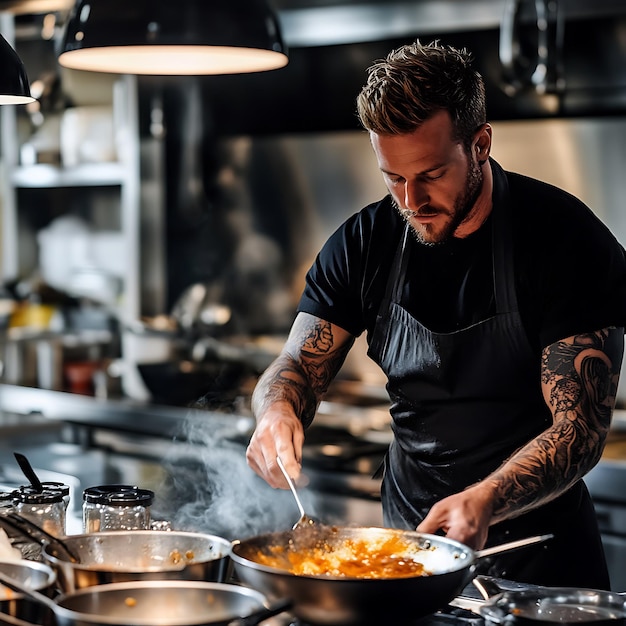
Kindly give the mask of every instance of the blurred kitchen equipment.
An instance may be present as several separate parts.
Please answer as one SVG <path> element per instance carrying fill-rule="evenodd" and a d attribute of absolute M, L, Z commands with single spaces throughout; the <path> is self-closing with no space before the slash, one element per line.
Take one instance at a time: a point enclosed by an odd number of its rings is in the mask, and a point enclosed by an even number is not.
<path fill-rule="evenodd" d="M 210 285 L 203 283 L 194 283 L 186 288 L 179 297 L 172 308 L 171 315 L 185 332 L 201 330 L 216 330 L 226 325 L 231 319 L 231 309 L 217 301 L 216 295 Z"/>
<path fill-rule="evenodd" d="M 297 493 L 294 482 L 289 475 L 282 461 L 278 455 L 277 458 L 277 463 L 283 474 L 293 495 L 300 512 L 300 517 L 294 525 L 292 529 L 309 526 L 314 524 L 315 520 L 307 515 L 304 510 L 303 506 Z"/>
<path fill-rule="evenodd" d="M 86 221 L 76 215 L 66 214 L 53 220 L 36 234 L 39 247 L 39 267 L 43 278 L 47 284 L 60 291 L 79 297 L 88 297 L 95 301 L 114 306 L 121 291 L 121 283 L 125 274 L 127 258 L 121 233 L 103 231 L 94 233 Z"/>
<path fill-rule="evenodd" d="M 61 160 L 64 167 L 74 167 L 80 164 L 89 163 L 114 162 L 117 157 L 112 106 L 78 106 L 76 107 L 68 108 L 63 112 L 60 124 L 60 142 Z"/>
<path fill-rule="evenodd" d="M 67 593 L 87 587 L 109 583 L 133 581 L 191 580 L 225 582 L 230 574 L 231 564 L 230 558 L 231 544 L 228 540 L 215 535 L 185 531 L 137 530 L 133 531 L 113 531 L 69 536 L 64 538 L 64 543 L 70 551 L 78 557 L 79 563 L 72 563 L 65 554 L 57 552 L 55 545 L 44 546 L 43 555 L 46 562 L 51 565 L 57 574 L 60 588 Z"/>
<path fill-rule="evenodd" d="M 544 541 L 552 535 L 535 536 L 476 552 L 464 544 L 444 537 L 411 531 L 383 528 L 314 526 L 307 528 L 266 534 L 233 543 L 231 555 L 236 574 L 242 582 L 271 596 L 292 598 L 293 602 L 292 612 L 302 621 L 336 626 L 391 623 L 395 621 L 402 623 L 428 615 L 448 604 L 474 578 L 479 559 Z M 289 553 L 315 558 L 316 550 L 320 550 L 325 554 L 341 551 L 352 542 L 362 541 L 374 544 L 386 540 L 406 542 L 410 546 L 405 553 L 408 560 L 422 562 L 429 575 L 398 578 L 361 578 L 296 575 L 290 572 Z M 260 563 L 268 559 L 276 563 L 280 558 L 284 564 L 274 568 Z"/>
<path fill-rule="evenodd" d="M 626 619 L 626 595 L 602 590 L 534 586 L 527 589 L 502 591 L 494 580 L 485 576 L 478 576 L 473 582 L 487 601 L 478 608 L 481 616 L 489 623 L 515 625 L 547 623 L 552 622 L 564 624 L 591 623 L 595 626 L 623 623 Z"/>
<path fill-rule="evenodd" d="M 19 561 L 0 561 L 0 571 L 28 588 L 43 593 L 46 597 L 53 595 L 56 576 L 51 567 L 45 564 L 32 561 L 21 560 Z M 45 613 L 40 605 L 31 601 L 21 593 L 16 593 L 0 585 L 0 612 L 36 624 L 42 624 Z"/>

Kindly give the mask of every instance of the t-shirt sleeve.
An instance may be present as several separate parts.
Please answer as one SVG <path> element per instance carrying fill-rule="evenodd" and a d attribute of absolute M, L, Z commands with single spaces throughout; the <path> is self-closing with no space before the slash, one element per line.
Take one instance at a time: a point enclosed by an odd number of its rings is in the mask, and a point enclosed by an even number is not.
<path fill-rule="evenodd" d="M 595 331 L 609 326 L 626 327 L 626 254 L 623 247 L 600 219 L 582 203 L 570 196 L 564 203 L 561 226 L 556 237 L 544 242 L 544 254 L 534 250 L 537 259 L 543 259 L 543 267 L 536 268 L 539 274 L 544 276 L 538 280 L 543 292 L 539 337 L 542 347 L 573 335 Z"/>
<path fill-rule="evenodd" d="M 355 336 L 360 335 L 364 329 L 364 319 L 358 287 L 361 283 L 361 253 L 363 242 L 358 216 L 353 216 L 333 233 L 318 254 L 306 277 L 305 286 L 297 310 L 314 315 L 338 326 Z"/>

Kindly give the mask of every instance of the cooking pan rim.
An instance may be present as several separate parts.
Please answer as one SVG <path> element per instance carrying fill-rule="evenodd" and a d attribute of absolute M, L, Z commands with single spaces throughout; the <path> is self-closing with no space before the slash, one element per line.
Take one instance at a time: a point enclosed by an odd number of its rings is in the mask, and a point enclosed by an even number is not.
<path fill-rule="evenodd" d="M 409 576 L 376 578 L 336 576 L 324 575 L 296 574 L 284 568 L 274 567 L 255 562 L 237 553 L 237 546 L 266 538 L 279 537 L 288 537 L 298 530 L 294 529 L 266 533 L 244 539 L 237 539 L 232 542 L 230 557 L 234 564 L 249 568 L 266 573 L 292 576 L 298 579 L 322 581 L 334 581 L 347 585 L 356 583 L 363 584 L 373 583 L 389 585 L 404 580 L 413 580 L 417 578 L 428 578 L 453 574 L 471 567 L 476 563 L 476 553 L 472 548 L 456 540 L 439 535 L 412 530 L 374 526 L 357 526 L 319 525 L 332 529 L 354 531 L 382 532 L 387 535 L 396 535 L 428 541 L 454 549 L 459 550 L 458 566 L 434 573 L 422 576 Z"/>
<path fill-rule="evenodd" d="M 76 621 L 85 621 L 105 626 L 128 626 L 128 618 L 123 617 L 117 618 L 112 616 L 100 615 L 93 613 L 85 613 L 64 607 L 60 603 L 64 600 L 90 594 L 103 595 L 108 591 L 131 591 L 138 588 L 156 589 L 171 588 L 197 588 L 208 591 L 213 590 L 222 590 L 234 593 L 236 595 L 245 595 L 259 601 L 259 609 L 269 607 L 269 599 L 265 594 L 252 588 L 234 584 L 194 580 L 151 580 L 147 581 L 131 581 L 101 584 L 94 587 L 86 587 L 70 593 L 63 594 L 55 599 L 57 606 L 55 613 L 59 612 L 62 617 Z M 197 626 L 211 622 L 201 621 L 197 618 L 178 619 L 168 618 L 167 626 Z M 155 626 L 154 618 L 145 619 L 139 618 L 132 619 L 134 626 Z M 226 620 L 234 620 L 241 616 L 233 615 Z M 218 624 L 222 622 L 214 622 Z"/>
<path fill-rule="evenodd" d="M 570 598 L 582 607 L 602 607 L 619 609 L 621 607 L 624 615 L 617 619 L 626 619 L 626 592 L 621 592 L 582 587 L 572 587 L 560 586 L 558 587 L 534 587 L 529 589 L 505 590 L 492 596 L 481 604 L 478 610 L 481 616 L 488 618 L 495 618 L 494 612 L 500 611 L 503 619 L 508 615 L 512 615 L 511 610 L 519 605 L 528 606 L 537 601 L 561 597 L 565 599 Z M 590 625 L 597 621 L 603 621 L 608 619 L 604 617 L 597 620 L 589 620 Z M 558 620 L 542 620 L 547 624 L 556 622 Z M 586 602 L 594 598 L 600 600 L 595 602 Z"/>
<path fill-rule="evenodd" d="M 232 551 L 232 542 L 224 537 L 217 535 L 192 531 L 181 531 L 173 530 L 169 531 L 157 530 L 130 530 L 128 531 L 103 531 L 95 533 L 84 533 L 62 537 L 64 542 L 73 543 L 83 540 L 95 541 L 104 540 L 108 537 L 117 537 L 139 538 L 167 536 L 194 539 L 205 539 L 220 545 L 221 550 L 219 555 L 211 559 L 193 560 L 184 565 L 189 566 L 217 561 L 221 559 L 230 558 Z M 46 543 L 43 548 L 44 557 L 54 564 L 69 566 L 73 569 L 87 571 L 113 571 L 120 574 L 135 574 L 169 572 L 179 571 L 185 567 L 171 567 L 127 568 L 120 567 L 110 568 L 97 563 L 75 563 L 52 552 L 53 547 Z"/>
<path fill-rule="evenodd" d="M 46 575 L 46 580 L 44 584 L 33 586 L 36 591 L 42 591 L 42 590 L 53 586 L 57 581 L 57 574 L 53 567 L 45 563 L 22 558 L 20 559 L 12 559 L 0 558 L 0 568 L 5 565 L 22 567 L 26 569 L 37 571 Z M 24 594 L 14 591 L 11 595 L 11 600 L 25 598 Z M 9 598 L 0 598 L 0 602 L 8 600 Z"/>

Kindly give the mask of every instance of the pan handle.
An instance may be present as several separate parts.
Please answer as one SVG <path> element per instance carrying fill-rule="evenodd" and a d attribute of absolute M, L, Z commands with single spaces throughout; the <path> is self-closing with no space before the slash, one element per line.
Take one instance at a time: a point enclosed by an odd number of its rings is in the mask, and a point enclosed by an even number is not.
<path fill-rule="evenodd" d="M 293 602 L 289 599 L 282 599 L 269 604 L 269 605 L 258 610 L 245 617 L 235 619 L 229 622 L 227 626 L 255 626 L 261 622 L 269 618 L 277 615 L 291 608 Z"/>
<path fill-rule="evenodd" d="M 514 550 L 516 549 L 543 542 L 549 539 L 553 538 L 554 534 L 544 534 L 530 537 L 510 542 L 484 549 L 475 551 L 474 554 L 477 559 Z"/>

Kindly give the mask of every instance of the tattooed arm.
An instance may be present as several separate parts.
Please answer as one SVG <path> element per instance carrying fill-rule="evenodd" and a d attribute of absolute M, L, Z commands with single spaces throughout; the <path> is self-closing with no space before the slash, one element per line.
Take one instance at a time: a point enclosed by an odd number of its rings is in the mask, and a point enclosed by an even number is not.
<path fill-rule="evenodd" d="M 274 487 L 287 487 L 276 461 L 276 457 L 280 456 L 289 474 L 295 478 L 299 475 L 304 434 L 304 430 L 312 421 L 318 406 L 329 385 L 341 367 L 354 341 L 354 337 L 339 327 L 309 314 L 300 313 L 296 318 L 286 343 L 281 353 L 260 378 L 252 395 L 252 408 L 257 424 L 246 453 L 248 463 L 252 469 Z"/>
<path fill-rule="evenodd" d="M 544 398 L 553 416 L 553 424 L 511 456 L 500 468 L 478 484 L 438 502 L 417 529 L 423 532 L 433 532 L 441 528 L 450 536 L 479 549 L 485 544 L 489 525 L 514 517 L 550 501 L 562 494 L 596 465 L 601 456 L 609 429 L 616 396 L 624 345 L 624 328 L 609 328 L 593 333 L 574 336 L 557 342 L 545 348 L 542 355 L 541 382 Z"/>

